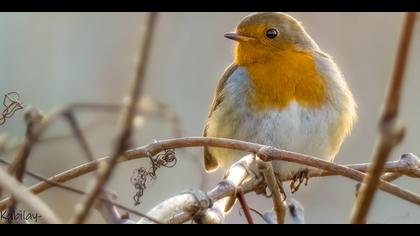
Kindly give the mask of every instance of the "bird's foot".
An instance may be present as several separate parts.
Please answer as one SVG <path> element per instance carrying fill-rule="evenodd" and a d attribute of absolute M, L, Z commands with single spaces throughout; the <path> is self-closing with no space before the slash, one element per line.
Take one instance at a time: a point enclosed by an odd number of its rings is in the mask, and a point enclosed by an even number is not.
<path fill-rule="evenodd" d="M 267 185 L 265 181 L 263 181 L 263 184 L 259 186 L 259 188 L 254 191 L 258 194 L 260 194 L 268 198 L 270 198 L 272 197 L 272 193 L 269 194 L 267 191 Z M 280 177 L 276 174 L 275 173 L 276 177 L 276 182 L 279 188 L 280 192 L 282 195 L 282 200 L 285 201 L 287 197 L 286 194 L 285 189 L 284 191 L 283 183 L 280 179 Z"/>
<path fill-rule="evenodd" d="M 309 177 L 309 171 L 306 167 L 305 169 L 300 170 L 294 174 L 291 180 L 290 185 L 290 189 L 292 193 L 294 193 L 299 190 L 300 185 L 303 183 L 305 183 L 305 187 L 308 183 Z"/>

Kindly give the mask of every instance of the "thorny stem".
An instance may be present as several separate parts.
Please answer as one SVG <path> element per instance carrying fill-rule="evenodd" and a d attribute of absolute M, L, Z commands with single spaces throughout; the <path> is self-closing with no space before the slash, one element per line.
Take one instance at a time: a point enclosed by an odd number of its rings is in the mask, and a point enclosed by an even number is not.
<path fill-rule="evenodd" d="M 123 155 L 129 144 L 133 130 L 132 127 L 135 116 L 137 105 L 141 95 L 142 87 L 145 75 L 151 47 L 152 38 L 154 31 L 157 15 L 156 11 L 149 14 L 145 36 L 141 50 L 141 56 L 132 88 L 129 104 L 123 115 L 123 126 L 120 133 L 117 137 L 117 142 L 111 157 L 103 169 L 99 170 L 98 176 L 93 184 L 93 186 L 90 190 L 87 198 L 82 204 L 80 210 L 76 212 L 76 215 L 72 221 L 74 223 L 79 224 L 84 222 L 88 215 L 98 195 L 101 191 L 103 187 L 108 181 L 120 156 Z"/>
<path fill-rule="evenodd" d="M 396 59 L 393 75 L 389 85 L 380 122 L 380 135 L 373 152 L 373 164 L 364 179 L 358 196 L 354 204 L 351 216 L 350 222 L 356 224 L 366 223 L 368 213 L 372 202 L 374 198 L 377 187 L 380 182 L 380 178 L 383 172 L 384 167 L 389 155 L 394 147 L 399 144 L 403 137 L 404 133 L 404 127 L 398 124 L 398 116 L 399 104 L 408 53 L 415 21 L 416 12 L 406 13 L 404 27 L 401 36 L 398 52 Z"/>

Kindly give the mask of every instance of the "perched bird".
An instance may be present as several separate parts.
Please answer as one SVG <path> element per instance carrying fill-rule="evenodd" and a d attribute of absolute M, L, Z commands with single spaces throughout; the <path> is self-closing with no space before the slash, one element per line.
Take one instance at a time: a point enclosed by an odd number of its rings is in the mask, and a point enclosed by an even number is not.
<path fill-rule="evenodd" d="M 323 52 L 303 28 L 302 24 L 289 15 L 281 13 L 255 13 L 244 18 L 236 28 L 235 32 L 226 33 L 225 37 L 236 41 L 235 46 L 233 63 L 227 67 L 218 83 L 203 134 L 207 137 L 230 138 L 262 144 L 318 157 L 332 162 L 344 139 L 349 133 L 356 118 L 356 103 L 339 69 L 330 56 Z M 220 167 L 227 168 L 246 153 L 222 148 L 204 148 L 205 169 L 210 172 Z M 293 193 L 307 177 L 307 168 L 302 165 L 280 161 L 273 161 L 273 168 L 279 179 L 292 178 L 290 187 Z"/>

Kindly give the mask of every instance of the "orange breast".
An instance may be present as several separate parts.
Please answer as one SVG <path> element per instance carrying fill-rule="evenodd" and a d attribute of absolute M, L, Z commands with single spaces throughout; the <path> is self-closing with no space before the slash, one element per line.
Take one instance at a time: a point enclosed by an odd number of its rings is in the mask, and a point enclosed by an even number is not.
<path fill-rule="evenodd" d="M 252 106 L 258 110 L 275 109 L 279 109 L 287 107 L 290 102 L 295 101 L 302 106 L 310 108 L 319 107 L 323 102 L 326 96 L 326 88 L 325 81 L 317 71 L 314 57 L 309 53 L 292 50 L 286 50 L 271 56 L 264 61 L 245 65 L 247 69 L 254 86 L 254 93 L 250 95 L 250 101 Z"/>

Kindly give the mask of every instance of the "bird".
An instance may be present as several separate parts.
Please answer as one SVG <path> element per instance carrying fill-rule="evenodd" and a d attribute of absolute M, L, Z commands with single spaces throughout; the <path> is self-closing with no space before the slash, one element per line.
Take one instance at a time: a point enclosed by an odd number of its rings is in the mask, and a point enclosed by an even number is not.
<path fill-rule="evenodd" d="M 357 104 L 341 71 L 331 56 L 324 52 L 305 30 L 302 23 L 286 13 L 266 12 L 251 14 L 242 19 L 233 32 L 225 33 L 225 37 L 235 41 L 233 57 L 233 62 L 226 68 L 217 84 L 216 89 L 204 127 L 203 136 L 234 139 L 256 143 L 313 156 L 332 162 L 339 151 L 344 140 L 350 133 L 357 118 Z M 245 152 L 224 148 L 204 147 L 204 167 L 207 172 L 213 172 L 220 167 L 226 170 L 236 160 L 244 156 Z M 279 179 L 291 179 L 290 188 L 292 193 L 298 190 L 304 179 L 308 180 L 308 168 L 300 164 L 276 160 L 272 162 L 274 172 Z"/>

